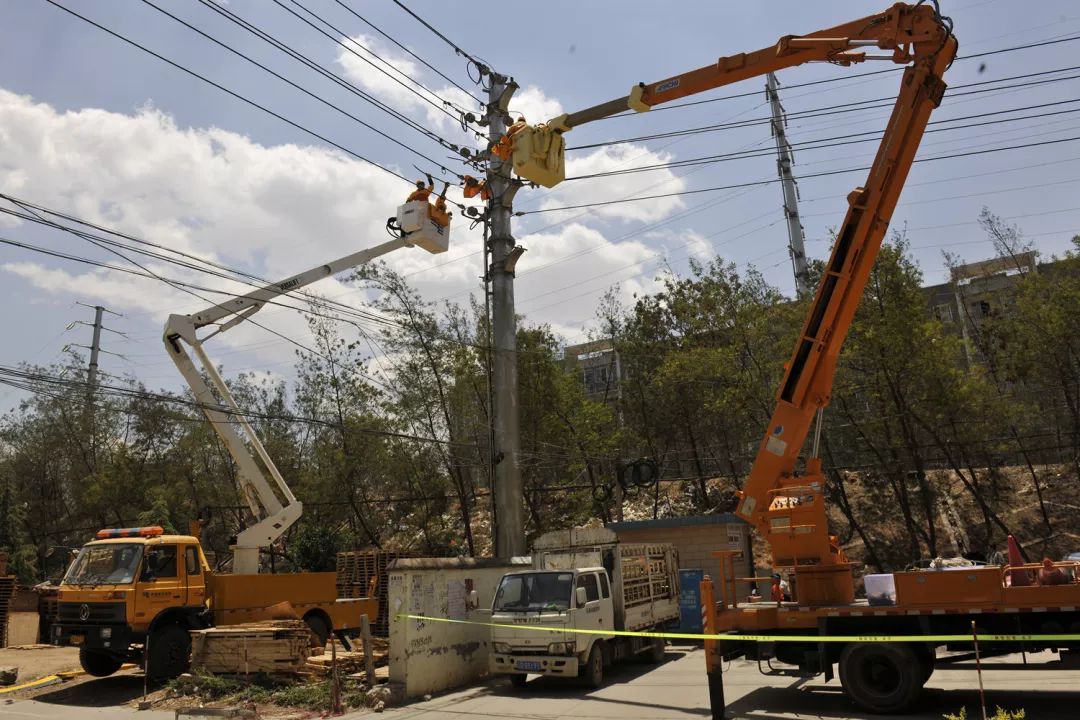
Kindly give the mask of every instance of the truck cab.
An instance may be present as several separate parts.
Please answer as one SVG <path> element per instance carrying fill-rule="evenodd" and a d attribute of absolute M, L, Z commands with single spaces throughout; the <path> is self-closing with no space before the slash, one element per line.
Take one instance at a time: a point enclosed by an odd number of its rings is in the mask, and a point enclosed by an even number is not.
<path fill-rule="evenodd" d="M 663 660 L 665 649 L 664 639 L 650 635 L 678 619 L 677 555 L 670 544 L 621 544 L 613 531 L 605 528 L 578 528 L 547 533 L 534 542 L 531 571 L 509 573 L 502 578 L 492 605 L 492 649 L 488 669 L 494 674 L 509 675 L 514 686 L 524 686 L 528 673 L 560 677 L 578 677 L 593 688 L 602 683 L 604 667 L 615 661 L 639 655 L 657 663 Z M 638 635 L 616 635 L 628 631 Z"/>
<path fill-rule="evenodd" d="M 190 642 L 188 631 L 209 624 L 206 610 L 208 566 L 197 537 L 181 535 L 165 535 L 161 527 L 100 530 L 96 539 L 83 546 L 65 574 L 59 590 L 57 619 L 50 640 L 55 645 L 79 647 L 81 665 L 92 676 L 112 675 L 124 662 L 142 663 L 144 650 L 148 652 L 147 669 L 153 677 L 168 677 L 182 672 L 186 666 Z"/>
<path fill-rule="evenodd" d="M 527 672 L 562 677 L 577 677 L 597 636 L 570 632 L 574 630 L 614 630 L 614 606 L 609 575 L 602 566 L 562 571 L 530 571 L 507 574 L 501 581 L 493 602 L 492 617 L 493 624 L 491 668 L 494 673 L 510 673 L 515 684 L 523 683 Z"/>

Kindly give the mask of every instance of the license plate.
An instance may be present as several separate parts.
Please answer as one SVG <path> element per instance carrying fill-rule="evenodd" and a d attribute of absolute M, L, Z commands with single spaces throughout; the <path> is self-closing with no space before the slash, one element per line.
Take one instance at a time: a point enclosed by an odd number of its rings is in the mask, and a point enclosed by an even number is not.
<path fill-rule="evenodd" d="M 85 635 L 70 635 L 70 641 L 72 645 L 80 645 L 84 644 L 85 640 Z"/>
<path fill-rule="evenodd" d="M 522 661 L 518 660 L 515 665 L 515 669 L 525 671 L 533 671 L 538 672 L 542 669 L 540 663 L 536 661 Z"/>

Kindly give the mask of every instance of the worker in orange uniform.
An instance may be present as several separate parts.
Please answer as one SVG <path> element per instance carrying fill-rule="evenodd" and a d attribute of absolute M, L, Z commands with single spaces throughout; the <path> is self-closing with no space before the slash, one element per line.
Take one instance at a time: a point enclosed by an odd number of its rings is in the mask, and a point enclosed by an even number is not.
<path fill-rule="evenodd" d="M 771 596 L 773 601 L 778 605 L 785 600 L 785 596 L 782 584 L 781 574 L 777 573 L 773 573 L 772 577 Z"/>
<path fill-rule="evenodd" d="M 522 115 L 518 120 L 509 127 L 507 131 L 491 149 L 492 154 L 504 161 L 509 161 L 512 151 L 512 137 L 527 126 L 526 119 Z"/>
<path fill-rule="evenodd" d="M 448 226 L 450 221 L 450 214 L 447 210 L 446 194 L 449 187 L 449 182 L 445 182 L 443 189 L 436 199 L 433 207 L 429 205 L 429 216 L 434 222 L 443 227 Z"/>
<path fill-rule="evenodd" d="M 478 195 L 482 200 L 486 201 L 490 199 L 491 195 L 490 191 L 485 180 L 479 180 L 467 174 L 464 178 L 464 198 L 470 199 Z"/>
<path fill-rule="evenodd" d="M 434 182 L 431 174 L 426 174 L 427 182 L 426 186 L 423 180 L 416 180 L 416 189 L 407 197 L 407 202 L 420 201 L 428 202 L 430 195 L 434 189 Z"/>

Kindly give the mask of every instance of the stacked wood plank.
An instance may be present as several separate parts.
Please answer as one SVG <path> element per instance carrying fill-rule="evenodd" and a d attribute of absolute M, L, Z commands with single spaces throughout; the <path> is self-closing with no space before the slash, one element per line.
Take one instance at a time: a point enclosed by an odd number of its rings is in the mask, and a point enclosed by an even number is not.
<path fill-rule="evenodd" d="M 335 662 L 342 675 L 358 675 L 363 676 L 365 668 L 364 652 L 360 645 L 362 641 L 358 638 L 353 641 L 354 651 L 347 651 L 339 643 L 335 648 L 326 650 L 321 654 L 309 656 L 304 670 L 318 677 L 329 676 Z M 376 667 L 376 678 L 384 677 L 388 673 L 389 647 L 388 641 L 383 638 L 373 638 L 372 648 L 373 663 Z"/>
<path fill-rule="evenodd" d="M 372 577 L 377 578 L 376 592 L 379 602 L 379 612 L 377 617 L 372 619 L 372 631 L 374 635 L 387 638 L 389 629 L 388 616 L 389 607 L 388 598 L 388 576 L 387 567 L 391 561 L 401 558 L 415 557 L 414 554 L 374 550 L 339 552 L 337 558 L 337 586 L 339 598 L 354 598 L 367 597 Z"/>
<path fill-rule="evenodd" d="M 218 674 L 235 674 L 299 672 L 304 669 L 310 652 L 311 636 L 310 630 L 302 620 L 281 620 L 221 627 L 192 631 L 192 668 Z"/>

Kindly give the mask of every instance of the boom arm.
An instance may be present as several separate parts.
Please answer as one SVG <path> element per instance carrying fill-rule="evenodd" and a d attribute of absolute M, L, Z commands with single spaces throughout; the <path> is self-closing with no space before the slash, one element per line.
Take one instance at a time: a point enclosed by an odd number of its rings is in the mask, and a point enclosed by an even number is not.
<path fill-rule="evenodd" d="M 239 533 L 233 546 L 234 554 L 233 571 L 238 574 L 258 573 L 260 548 L 270 546 L 301 516 L 303 505 L 295 497 L 203 348 L 206 340 L 237 325 L 250 317 L 268 301 L 349 268 L 361 265 L 392 251 L 412 244 L 403 238 L 396 238 L 370 249 L 354 253 L 192 315 L 170 315 L 164 329 L 163 340 L 170 355 L 214 429 L 225 444 L 237 467 L 238 481 L 249 507 L 257 522 Z M 231 317 L 203 339 L 197 336 L 196 330 Z M 273 480 L 272 486 L 256 460 L 256 454 Z M 193 349 L 202 371 L 195 365 L 185 346 Z M 275 485 L 285 500 L 284 505 L 273 490 Z M 202 372 L 209 378 L 213 391 L 204 378 Z"/>
<path fill-rule="evenodd" d="M 561 133 L 582 124 L 632 109 L 643 112 L 654 106 L 717 87 L 811 61 L 826 61 L 844 65 L 870 59 L 863 48 L 872 46 L 892 53 L 874 57 L 906 65 L 898 97 L 864 187 L 857 188 L 848 196 L 849 208 L 787 369 L 769 426 L 741 494 L 737 513 L 753 524 L 770 544 L 775 565 L 795 567 L 799 578 L 799 601 L 805 604 L 849 603 L 853 598 L 851 566 L 828 533 L 821 469 L 816 443 L 804 477 L 795 477 L 796 462 L 815 419 L 829 402 L 838 354 L 853 319 L 932 110 L 939 104 L 946 87 L 941 77 L 956 55 L 957 45 L 948 20 L 922 1 L 913 6 L 899 2 L 884 12 L 809 35 L 782 37 L 775 46 L 719 59 L 717 63 L 654 83 L 635 86 L 628 96 L 554 119 L 531 133 L 522 132 L 522 149 L 515 148 L 515 168 L 527 180 L 536 168 L 536 182 L 550 186 L 563 179 Z"/>

